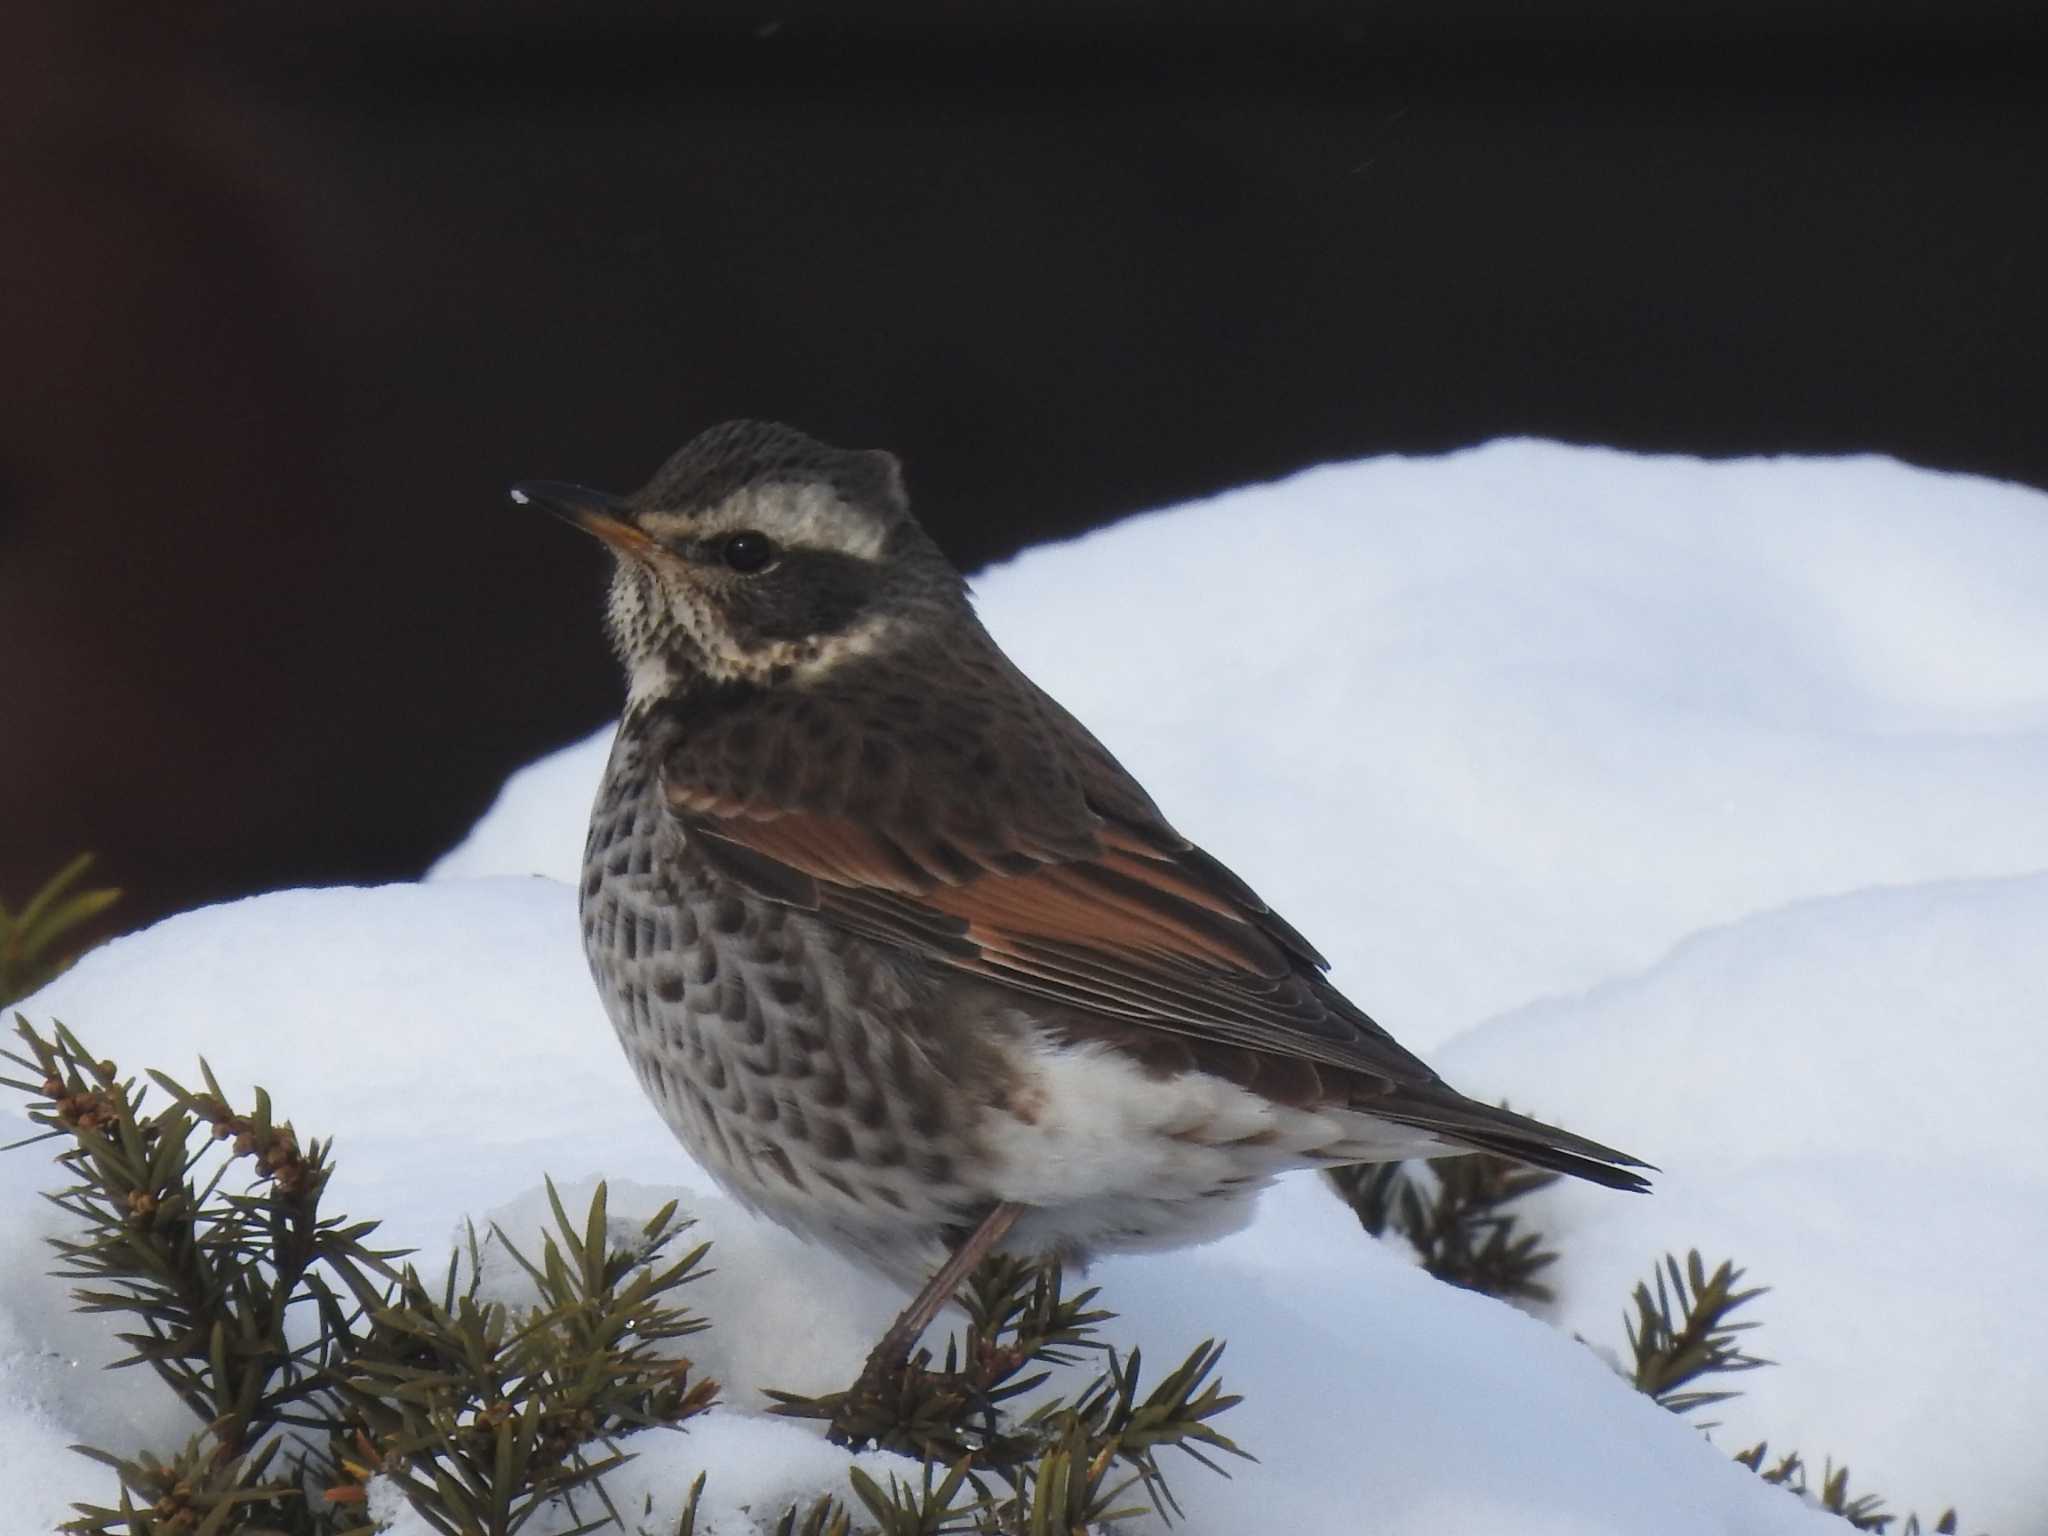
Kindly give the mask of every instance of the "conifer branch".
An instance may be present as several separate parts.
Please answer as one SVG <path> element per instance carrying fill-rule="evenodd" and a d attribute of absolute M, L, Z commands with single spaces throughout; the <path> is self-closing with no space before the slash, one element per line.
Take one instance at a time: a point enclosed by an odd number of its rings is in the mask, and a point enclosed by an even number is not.
<path fill-rule="evenodd" d="M 322 1266 L 358 1299 L 375 1295 L 374 1277 L 391 1277 L 391 1254 L 365 1245 L 376 1225 L 322 1216 L 319 1204 L 331 1171 L 328 1146 L 316 1140 L 302 1149 L 290 1124 L 276 1122 L 264 1094 L 249 1117 L 232 1114 L 203 1063 L 209 1094 L 193 1095 L 162 1074 L 152 1074 L 169 1101 L 152 1110 L 148 1090 L 92 1056 L 61 1023 L 47 1041 L 19 1018 L 17 1032 L 28 1053 L 4 1052 L 31 1080 L 3 1080 L 36 1099 L 29 1117 L 71 1144 L 57 1157 L 75 1181 L 48 1198 L 83 1228 L 83 1237 L 52 1239 L 80 1310 L 124 1315 L 134 1326 L 117 1335 L 131 1352 L 120 1364 L 148 1364 L 206 1426 L 224 1457 L 242 1456 L 281 1427 L 326 1421 L 332 1414 L 331 1368 L 345 1344 L 332 1309 L 320 1309 L 321 1328 L 305 1343 L 290 1343 L 286 1315 L 311 1298 L 303 1283 L 313 1266 Z M 248 1191 L 227 1192 L 222 1183 L 243 1156 L 256 1164 Z M 232 1141 L 224 1156 L 208 1159 L 211 1143 Z"/>
<path fill-rule="evenodd" d="M 1214 1379 L 1223 1346 L 1207 1340 L 1141 1398 L 1139 1351 L 1124 1360 L 1095 1336 L 1115 1314 L 1095 1306 L 1096 1289 L 1065 1297 L 1061 1269 L 996 1255 L 982 1263 L 958 1299 L 969 1317 L 964 1332 L 948 1342 L 943 1367 L 932 1370 L 929 1351 L 920 1351 L 898 1380 L 896 1397 L 880 1401 L 846 1392 L 814 1398 L 770 1390 L 777 1414 L 826 1422 L 844 1439 L 915 1457 L 923 1463 L 921 1479 L 891 1477 L 886 1487 L 856 1471 L 852 1486 L 883 1536 L 939 1536 L 956 1532 L 1026 1532 L 1030 1536 L 1065 1536 L 1144 1511 L 1124 1497 L 1136 1487 L 1163 1516 L 1179 1514 L 1157 1454 L 1175 1448 L 1214 1471 L 1223 1471 L 1210 1454 L 1250 1458 L 1211 1422 L 1239 1401 Z M 1101 1351 L 1106 1365 L 1079 1395 L 1041 1402 L 1019 1421 L 1006 1416 L 1003 1407 L 1048 1382 L 1050 1371 L 1031 1367 L 1072 1364 L 1082 1351 Z"/>
<path fill-rule="evenodd" d="M 1408 1162 L 1352 1165 L 1329 1170 L 1328 1177 L 1367 1231 L 1378 1237 L 1392 1230 L 1410 1242 L 1427 1273 L 1454 1285 L 1505 1299 L 1547 1302 L 1554 1298 L 1549 1287 L 1536 1278 L 1558 1259 L 1539 1233 L 1520 1229 L 1521 1215 L 1508 1207 L 1557 1181 L 1560 1176 L 1484 1152 Z"/>
<path fill-rule="evenodd" d="M 1692 1384 L 1708 1376 L 1741 1373 L 1774 1363 L 1744 1351 L 1739 1335 L 1761 1325 L 1754 1321 L 1730 1322 L 1731 1314 L 1768 1290 L 1764 1287 L 1736 1290 L 1744 1272 L 1725 1260 L 1709 1275 L 1696 1248 L 1681 1262 L 1668 1253 L 1647 1282 L 1638 1282 L 1632 1297 L 1636 1314 L 1626 1325 L 1633 1361 L 1631 1383 L 1677 1415 L 1735 1397 L 1735 1390 L 1698 1390 Z M 1767 1443 L 1761 1442 L 1733 1457 L 1768 1482 L 1782 1486 L 1846 1520 L 1856 1530 L 1887 1534 L 1896 1519 L 1878 1494 L 1850 1495 L 1848 1467 L 1826 1462 L 1819 1487 L 1810 1486 L 1805 1460 L 1791 1451 L 1766 1468 Z M 1951 1508 L 1933 1526 L 1934 1536 L 1954 1536 L 1958 1517 Z M 1899 1536 L 1922 1536 L 1918 1517 L 1908 1515 Z"/>
<path fill-rule="evenodd" d="M 672 1201 L 646 1223 L 631 1250 L 608 1246 L 606 1189 L 598 1186 L 579 1231 L 550 1181 L 548 1194 L 557 1229 L 544 1239 L 539 1261 L 529 1260 L 496 1228 L 492 1234 L 536 1286 L 537 1304 L 520 1310 L 480 1296 L 481 1245 L 471 1233 L 467 1284 L 458 1285 L 459 1262 L 452 1257 L 437 1299 L 409 1266 L 388 1301 L 374 1310 L 340 1377 L 359 1460 L 344 1463 L 351 1477 L 327 1493 L 356 1503 L 369 1474 L 380 1471 L 397 1483 L 428 1523 L 449 1536 L 512 1536 L 551 1500 L 588 1490 L 615 1522 L 601 1476 L 627 1459 L 617 1440 L 638 1429 L 679 1426 L 715 1402 L 717 1383 L 691 1380 L 691 1362 L 659 1347 L 703 1329 L 705 1320 L 673 1304 L 669 1293 L 698 1276 L 708 1244 L 666 1261 L 662 1250 L 687 1227 Z"/>
<path fill-rule="evenodd" d="M 1759 1326 L 1755 1321 L 1729 1322 L 1733 1313 L 1767 1291 L 1765 1287 L 1735 1290 L 1744 1272 L 1724 1260 L 1709 1277 L 1698 1249 L 1693 1249 L 1683 1264 L 1669 1253 L 1653 1275 L 1654 1286 L 1639 1281 L 1633 1293 L 1636 1316 L 1625 1324 L 1633 1359 L 1632 1384 L 1668 1409 L 1680 1414 L 1737 1396 L 1737 1392 L 1688 1390 L 1690 1384 L 1706 1376 L 1745 1372 L 1773 1363 L 1743 1351 L 1739 1336 Z"/>
<path fill-rule="evenodd" d="M 1876 1494 L 1850 1495 L 1848 1466 L 1825 1462 L 1818 1488 L 1809 1481 L 1807 1464 L 1798 1452 L 1787 1452 L 1766 1468 L 1768 1442 L 1760 1442 L 1733 1457 L 1740 1464 L 1757 1473 L 1766 1482 L 1783 1487 L 1847 1521 L 1854 1530 L 1885 1534 L 1898 1518 L 1886 1508 L 1886 1499 Z M 1957 1512 L 1950 1507 L 1926 1530 L 1929 1536 L 1955 1536 L 1959 1529 Z M 1907 1515 L 1898 1536 L 1922 1536 L 1923 1528 L 1917 1515 Z"/>
<path fill-rule="evenodd" d="M 550 1500 L 586 1491 L 615 1519 L 598 1478 L 626 1458 L 617 1441 L 645 1427 L 679 1425 L 711 1405 L 717 1390 L 668 1347 L 706 1325 L 670 1295 L 699 1272 L 706 1245 L 670 1260 L 663 1251 L 688 1225 L 667 1205 L 625 1249 L 610 1245 L 603 1185 L 579 1225 L 548 1186 L 555 1227 L 534 1261 L 494 1234 L 534 1283 L 538 1302 L 522 1309 L 480 1299 L 475 1235 L 466 1288 L 453 1257 L 438 1299 L 399 1254 L 367 1246 L 377 1226 L 320 1213 L 332 1169 L 329 1143 L 301 1140 L 259 1088 L 247 1113 L 234 1107 L 204 1062 L 202 1093 L 152 1071 L 162 1103 L 58 1024 L 49 1040 L 17 1017 L 23 1052 L 0 1052 L 28 1075 L 0 1081 L 31 1096 L 30 1117 L 63 1145 L 57 1159 L 75 1182 L 49 1197 L 82 1232 L 53 1240 L 79 1310 L 128 1318 L 126 1365 L 148 1364 L 206 1427 L 174 1456 L 122 1458 L 83 1447 L 121 1480 L 117 1505 L 81 1504 L 72 1529 L 97 1536 L 209 1536 L 367 1532 L 367 1481 L 387 1474 L 432 1527 L 451 1536 L 510 1536 Z M 288 1318 L 310 1314 L 316 1325 L 301 1343 Z M 229 1188 L 232 1171 L 247 1166 L 247 1188 Z"/>
<path fill-rule="evenodd" d="M 43 885 L 18 912 L 12 913 L 0 902 L 0 1008 L 26 996 L 61 974 L 76 957 L 80 936 L 89 924 L 119 900 L 122 892 L 113 888 L 77 889 L 93 860 L 92 854 L 80 854 Z"/>

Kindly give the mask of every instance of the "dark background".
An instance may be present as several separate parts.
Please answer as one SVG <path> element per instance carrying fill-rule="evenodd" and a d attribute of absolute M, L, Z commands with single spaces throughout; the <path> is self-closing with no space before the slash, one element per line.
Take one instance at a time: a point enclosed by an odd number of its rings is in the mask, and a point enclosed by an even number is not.
<path fill-rule="evenodd" d="M 628 490 L 690 432 L 733 414 L 783 417 L 831 439 L 901 452 L 923 518 L 964 566 L 1145 507 L 1335 457 L 1438 450 L 1509 432 L 1703 454 L 1868 451 L 2048 485 L 2042 356 L 2048 352 L 2048 68 L 2038 5 L 1461 3 L 695 7 L 648 3 L 374 4 L 196 7 L 179 20 L 97 0 L 15 0 L 0 23 L 0 324 L 0 898 L 16 900 L 80 847 L 130 891 L 122 921 L 270 885 L 409 876 L 462 833 L 508 769 L 604 720 L 618 690 L 599 632 L 600 553 L 501 500 L 509 480 L 551 476 Z"/>

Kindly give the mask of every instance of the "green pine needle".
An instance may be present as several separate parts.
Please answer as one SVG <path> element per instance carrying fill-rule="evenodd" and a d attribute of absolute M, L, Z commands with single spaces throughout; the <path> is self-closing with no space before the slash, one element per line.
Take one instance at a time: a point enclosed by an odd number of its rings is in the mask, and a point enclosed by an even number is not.
<path fill-rule="evenodd" d="M 65 866 L 38 890 L 17 914 L 0 902 L 0 1008 L 34 992 L 67 968 L 76 957 L 79 935 L 88 925 L 120 899 L 121 891 L 111 888 L 77 889 L 94 858 L 84 853 Z"/>
<path fill-rule="evenodd" d="M 1735 1289 L 1744 1273 L 1725 1260 L 1709 1275 L 1696 1248 L 1683 1263 L 1669 1253 L 1653 1275 L 1654 1285 L 1639 1282 L 1633 1294 L 1636 1316 L 1625 1325 L 1634 1363 L 1632 1384 L 1670 1410 L 1680 1414 L 1737 1396 L 1734 1390 L 1694 1390 L 1691 1384 L 1705 1377 L 1746 1372 L 1773 1363 L 1741 1349 L 1741 1335 L 1759 1326 L 1755 1321 L 1730 1322 L 1733 1313 L 1765 1293 L 1767 1288 Z"/>
<path fill-rule="evenodd" d="M 1510 1207 L 1558 1181 L 1560 1175 L 1528 1167 L 1494 1154 L 1474 1153 L 1408 1162 L 1343 1166 L 1326 1175 L 1367 1231 L 1378 1237 L 1392 1230 L 1409 1241 L 1426 1272 L 1453 1285 L 1505 1299 L 1544 1303 L 1554 1299 L 1550 1288 L 1537 1278 L 1558 1259 L 1539 1233 L 1523 1230 L 1521 1213 Z"/>

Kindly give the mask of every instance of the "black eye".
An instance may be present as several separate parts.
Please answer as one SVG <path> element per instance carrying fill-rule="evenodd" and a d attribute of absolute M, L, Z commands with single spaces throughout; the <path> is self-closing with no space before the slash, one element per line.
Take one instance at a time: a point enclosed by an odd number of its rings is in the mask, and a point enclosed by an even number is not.
<path fill-rule="evenodd" d="M 774 542 L 765 535 L 756 531 L 747 530 L 731 534 L 723 542 L 720 552 L 725 564 L 734 571 L 742 573 L 754 573 L 764 568 L 774 559 L 777 552 Z"/>

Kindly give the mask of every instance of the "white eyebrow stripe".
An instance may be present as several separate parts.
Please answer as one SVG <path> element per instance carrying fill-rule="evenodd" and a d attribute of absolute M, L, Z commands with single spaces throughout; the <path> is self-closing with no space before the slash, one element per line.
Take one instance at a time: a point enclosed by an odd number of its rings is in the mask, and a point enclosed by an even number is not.
<path fill-rule="evenodd" d="M 873 562 L 881 557 L 888 533 L 881 521 L 847 505 L 828 487 L 817 483 L 771 482 L 737 492 L 718 506 L 686 517 L 657 512 L 643 515 L 641 523 L 658 536 L 686 531 L 696 537 L 713 537 L 745 529 L 760 530 L 786 548 L 826 551 Z"/>

